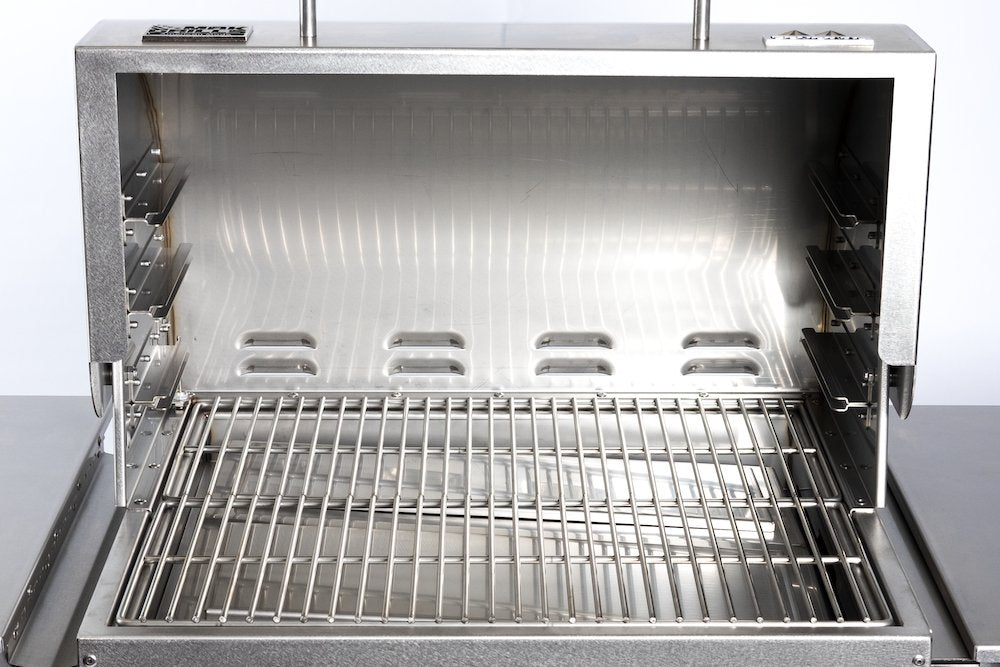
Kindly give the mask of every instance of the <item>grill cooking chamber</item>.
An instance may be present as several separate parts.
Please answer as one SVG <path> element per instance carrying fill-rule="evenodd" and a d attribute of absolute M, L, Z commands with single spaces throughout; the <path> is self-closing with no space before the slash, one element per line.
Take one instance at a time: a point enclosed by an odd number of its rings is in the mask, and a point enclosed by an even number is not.
<path fill-rule="evenodd" d="M 100 25 L 78 50 L 94 404 L 113 409 L 122 524 L 80 636 L 81 650 L 110 663 L 137 658 L 228 662 L 275 649 L 283 661 L 305 664 L 333 654 L 392 661 L 404 644 L 425 659 L 535 659 L 587 648 L 593 659 L 718 656 L 847 662 L 869 657 L 902 664 L 929 650 L 928 632 L 872 509 L 885 501 L 886 416 L 891 404 L 905 416 L 912 394 L 933 54 L 904 27 L 871 26 L 868 50 L 770 48 L 760 25 L 723 28 L 707 52 L 676 47 L 670 28 L 608 26 L 597 39 L 568 28 L 561 43 L 530 27 L 502 38 L 450 28 L 434 37 L 357 25 L 336 45 L 286 45 L 279 25 L 263 25 L 227 44 L 140 43 L 137 25 Z"/>

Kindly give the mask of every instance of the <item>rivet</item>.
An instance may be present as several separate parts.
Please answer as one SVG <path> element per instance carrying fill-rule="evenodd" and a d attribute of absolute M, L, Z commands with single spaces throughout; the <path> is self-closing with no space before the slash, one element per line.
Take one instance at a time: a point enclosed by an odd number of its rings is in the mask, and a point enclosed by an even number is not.
<path fill-rule="evenodd" d="M 494 398 L 503 398 L 504 396 L 503 392 L 498 391 L 493 394 Z"/>
<path fill-rule="evenodd" d="M 88 667 L 92 667 L 97 664 L 97 657 L 91 654 L 83 657 L 82 661 L 84 665 Z"/>
<path fill-rule="evenodd" d="M 402 395 L 402 393 L 398 391 L 394 392 L 391 395 L 392 398 L 397 399 L 401 397 Z"/>
<path fill-rule="evenodd" d="M 913 657 L 912 661 L 913 665 L 918 667 L 922 667 L 926 662 L 925 656 L 918 654 Z"/>
<path fill-rule="evenodd" d="M 144 498 L 136 498 L 133 500 L 133 504 L 140 506 L 145 505 L 148 501 Z"/>

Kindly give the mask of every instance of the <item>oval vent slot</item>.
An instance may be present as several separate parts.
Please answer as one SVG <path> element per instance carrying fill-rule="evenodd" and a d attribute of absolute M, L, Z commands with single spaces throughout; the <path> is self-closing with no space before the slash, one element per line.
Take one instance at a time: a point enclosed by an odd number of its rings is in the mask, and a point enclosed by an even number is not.
<path fill-rule="evenodd" d="M 398 332 L 391 337 L 388 344 L 388 348 L 442 348 L 465 349 L 465 342 L 462 336 L 453 332 Z"/>
<path fill-rule="evenodd" d="M 722 348 L 743 348 L 760 349 L 760 341 L 758 337 L 750 332 L 702 332 L 694 333 L 686 337 L 683 342 L 683 348 L 703 347 Z"/>
<path fill-rule="evenodd" d="M 536 368 L 536 375 L 598 375 L 607 376 L 613 374 L 612 364 L 602 359 L 553 359 L 542 360 Z"/>
<path fill-rule="evenodd" d="M 405 376 L 414 375 L 425 376 L 429 375 L 460 376 L 465 375 L 465 368 L 460 362 L 450 359 L 425 359 L 403 359 L 391 361 L 387 370 L 389 376 Z"/>
<path fill-rule="evenodd" d="M 289 348 L 316 349 L 317 345 L 315 340 L 312 336 L 300 332 L 263 331 L 248 333 L 240 339 L 239 349 L 258 348 Z"/>
<path fill-rule="evenodd" d="M 315 376 L 317 372 L 317 367 L 307 360 L 279 359 L 252 359 L 246 361 L 239 369 L 238 374 L 242 376 L 252 375 L 263 376 Z"/>
<path fill-rule="evenodd" d="M 759 365 L 754 360 L 742 359 L 696 359 L 685 364 L 682 369 L 682 374 L 686 375 L 699 374 L 726 374 L 759 376 L 761 372 Z"/>
<path fill-rule="evenodd" d="M 611 337 L 603 333 L 589 332 L 548 332 L 541 335 L 536 342 L 536 349 L 555 348 L 594 348 L 611 349 L 613 346 Z"/>

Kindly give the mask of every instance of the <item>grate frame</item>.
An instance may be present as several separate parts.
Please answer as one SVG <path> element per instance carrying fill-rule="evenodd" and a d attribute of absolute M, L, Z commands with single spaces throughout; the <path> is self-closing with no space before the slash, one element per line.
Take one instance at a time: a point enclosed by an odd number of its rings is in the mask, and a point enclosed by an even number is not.
<path fill-rule="evenodd" d="M 118 625 L 246 624 L 256 622 L 525 626 L 648 623 L 741 626 L 871 626 L 892 624 L 892 616 L 867 552 L 833 478 L 803 397 L 585 396 L 216 395 L 188 402 L 171 468 L 136 550 L 115 615 Z"/>

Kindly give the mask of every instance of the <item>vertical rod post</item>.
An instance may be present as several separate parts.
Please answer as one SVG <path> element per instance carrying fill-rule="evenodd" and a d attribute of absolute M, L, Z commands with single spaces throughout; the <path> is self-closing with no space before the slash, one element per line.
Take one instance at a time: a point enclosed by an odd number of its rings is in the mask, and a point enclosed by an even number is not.
<path fill-rule="evenodd" d="M 311 42 L 315 40 L 317 31 L 316 18 L 316 0 L 300 0 L 299 4 L 300 8 L 299 16 L 300 20 L 300 37 L 307 42 Z"/>
<path fill-rule="evenodd" d="M 124 400 L 124 384 L 125 380 L 123 360 L 113 361 L 111 370 L 113 413 L 114 457 L 115 475 L 115 498 L 117 507 L 123 507 L 127 504 L 126 475 L 126 452 L 127 448 L 126 435 L 126 421 Z"/>
<path fill-rule="evenodd" d="M 700 50 L 707 48 L 710 34 L 710 8 L 711 0 L 694 0 L 693 32 L 692 37 L 695 47 Z"/>

